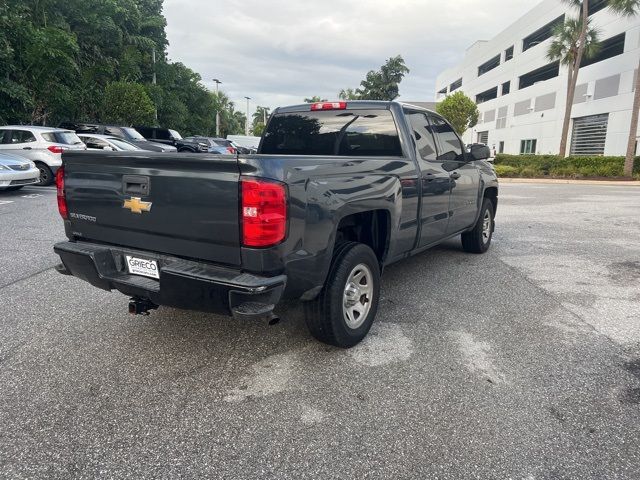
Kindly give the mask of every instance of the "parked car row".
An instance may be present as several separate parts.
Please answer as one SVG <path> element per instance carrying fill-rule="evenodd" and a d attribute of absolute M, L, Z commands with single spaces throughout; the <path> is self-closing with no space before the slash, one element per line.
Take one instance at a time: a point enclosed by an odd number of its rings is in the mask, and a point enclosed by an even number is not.
<path fill-rule="evenodd" d="M 48 127 L 30 126 L 1 126 L 0 131 L 0 153 L 22 157 L 32 161 L 39 171 L 38 185 L 49 185 L 53 182 L 55 173 L 62 164 L 61 153 L 66 150 L 87 150 L 86 146 L 73 130 Z"/>
<path fill-rule="evenodd" d="M 56 172 L 62 163 L 61 154 L 67 150 L 78 150 L 135 151 L 209 153 L 218 154 L 255 153 L 256 149 L 238 145 L 229 139 L 201 136 L 182 137 L 179 132 L 166 128 L 139 126 L 132 127 L 80 122 L 62 122 L 58 127 L 24 126 L 20 125 L 0 126 L 0 154 L 9 154 L 2 156 L 3 161 L 0 165 L 0 190 L 14 190 L 30 183 L 45 186 L 53 183 Z M 26 174 L 27 170 L 32 174 L 34 168 L 38 173 L 35 181 Z M 24 161 L 31 162 L 28 169 L 23 169 Z M 22 163 L 16 163 L 16 159 L 22 159 Z"/>

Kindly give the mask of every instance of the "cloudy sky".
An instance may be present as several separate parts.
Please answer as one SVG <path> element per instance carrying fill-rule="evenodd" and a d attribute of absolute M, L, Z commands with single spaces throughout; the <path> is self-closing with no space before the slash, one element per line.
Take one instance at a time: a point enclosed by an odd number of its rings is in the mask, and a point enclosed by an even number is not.
<path fill-rule="evenodd" d="M 401 98 L 408 101 L 428 101 L 433 99 L 435 79 L 439 72 L 460 61 L 466 48 L 476 40 L 490 38 L 532 8 L 539 0 L 483 0 L 481 9 L 477 0 L 166 0 L 164 10 L 168 22 L 169 54 L 170 60 L 182 62 L 199 73 L 208 87 L 215 88 L 211 78 L 219 78 L 223 83 L 221 87 L 243 112 L 246 107 L 245 95 L 251 97 L 251 112 L 257 104 L 272 107 L 302 102 L 303 98 L 317 95 L 333 100 L 342 88 L 357 87 L 368 71 L 379 68 L 387 58 L 401 53 L 411 71 L 400 85 Z"/>

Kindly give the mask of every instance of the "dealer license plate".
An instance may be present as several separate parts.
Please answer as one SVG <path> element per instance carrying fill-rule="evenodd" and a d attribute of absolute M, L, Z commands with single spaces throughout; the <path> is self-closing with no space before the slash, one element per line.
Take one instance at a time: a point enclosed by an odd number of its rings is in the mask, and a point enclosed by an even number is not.
<path fill-rule="evenodd" d="M 129 273 L 136 275 L 139 275 L 157 279 L 159 279 L 159 271 L 157 261 L 139 258 L 131 256 L 126 256 L 126 260 Z"/>

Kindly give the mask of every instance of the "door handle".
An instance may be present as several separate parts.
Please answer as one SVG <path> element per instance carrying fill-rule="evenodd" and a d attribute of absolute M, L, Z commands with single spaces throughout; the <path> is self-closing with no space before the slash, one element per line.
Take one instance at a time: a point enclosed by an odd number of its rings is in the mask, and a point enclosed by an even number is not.
<path fill-rule="evenodd" d="M 454 172 L 450 174 L 450 178 L 456 180 L 454 179 L 459 179 L 461 175 L 457 172 Z"/>
<path fill-rule="evenodd" d="M 24 147 L 21 149 L 26 150 L 32 150 L 32 147 Z"/>
<path fill-rule="evenodd" d="M 123 187 L 123 191 L 125 195 L 138 195 L 145 196 L 149 195 L 150 191 L 149 177 L 144 176 L 130 175 L 123 175 L 122 179 Z"/>

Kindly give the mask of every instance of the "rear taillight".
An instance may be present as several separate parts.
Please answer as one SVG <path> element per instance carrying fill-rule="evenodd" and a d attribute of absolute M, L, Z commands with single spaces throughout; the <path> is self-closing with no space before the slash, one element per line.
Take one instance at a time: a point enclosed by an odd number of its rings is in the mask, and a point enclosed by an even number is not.
<path fill-rule="evenodd" d="M 236 153 L 236 149 L 233 147 L 229 146 L 228 145 L 227 150 L 230 154 L 234 154 Z"/>
<path fill-rule="evenodd" d="M 48 150 L 53 153 L 59 154 L 63 153 L 64 149 L 63 147 L 55 145 L 51 145 L 47 147 Z"/>
<path fill-rule="evenodd" d="M 63 219 L 68 219 L 68 211 L 65 194 L 64 167 L 60 167 L 56 173 L 55 179 L 56 183 L 57 197 L 58 209 L 60 214 Z"/>
<path fill-rule="evenodd" d="M 347 106 L 347 102 L 319 102 L 311 104 L 311 111 L 326 110 L 344 110 Z"/>
<path fill-rule="evenodd" d="M 284 240 L 286 234 L 287 212 L 287 202 L 286 187 L 282 184 L 276 182 L 256 179 L 242 179 L 241 184 L 241 200 L 242 242 L 244 246 L 255 247 L 263 247 L 272 246 Z"/>

